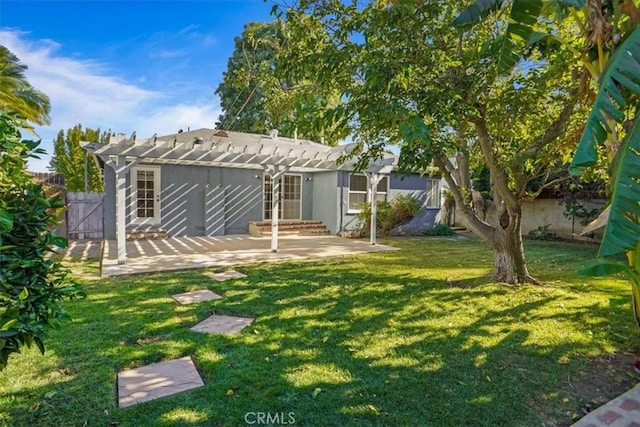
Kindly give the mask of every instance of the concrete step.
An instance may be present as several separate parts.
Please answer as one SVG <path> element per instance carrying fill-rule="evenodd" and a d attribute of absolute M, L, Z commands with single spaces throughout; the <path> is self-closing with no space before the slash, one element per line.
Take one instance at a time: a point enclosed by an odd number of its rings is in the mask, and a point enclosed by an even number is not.
<path fill-rule="evenodd" d="M 278 224 L 278 235 L 328 235 L 331 233 L 321 221 L 313 220 L 301 220 L 297 221 L 293 220 L 281 220 Z M 256 236 L 271 236 L 271 221 L 255 221 L 249 223 L 249 234 Z"/>
<path fill-rule="evenodd" d="M 125 238 L 128 240 L 142 240 L 161 239 L 165 239 L 168 237 L 166 229 L 154 228 L 149 228 L 147 229 L 131 229 L 126 231 Z"/>

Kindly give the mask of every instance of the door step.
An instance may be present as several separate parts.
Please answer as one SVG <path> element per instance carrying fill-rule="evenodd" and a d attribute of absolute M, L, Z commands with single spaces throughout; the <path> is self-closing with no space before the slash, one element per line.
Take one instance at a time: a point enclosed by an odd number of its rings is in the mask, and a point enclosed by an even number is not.
<path fill-rule="evenodd" d="M 329 235 L 330 233 L 326 226 L 321 221 L 313 220 L 280 220 L 278 223 L 278 235 L 295 235 L 306 236 Z M 253 236 L 271 236 L 271 221 L 251 221 L 249 224 L 249 234 Z"/>

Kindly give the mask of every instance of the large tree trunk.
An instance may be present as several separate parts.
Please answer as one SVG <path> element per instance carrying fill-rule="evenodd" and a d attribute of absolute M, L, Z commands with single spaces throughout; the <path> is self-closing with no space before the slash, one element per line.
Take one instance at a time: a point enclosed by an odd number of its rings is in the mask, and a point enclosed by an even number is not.
<path fill-rule="evenodd" d="M 526 264 L 521 231 L 521 212 L 506 214 L 508 226 L 504 227 L 497 225 L 491 244 L 494 254 L 494 270 L 492 274 L 492 279 L 498 282 L 502 282 L 511 284 L 530 283 L 539 283 L 529 273 Z"/>

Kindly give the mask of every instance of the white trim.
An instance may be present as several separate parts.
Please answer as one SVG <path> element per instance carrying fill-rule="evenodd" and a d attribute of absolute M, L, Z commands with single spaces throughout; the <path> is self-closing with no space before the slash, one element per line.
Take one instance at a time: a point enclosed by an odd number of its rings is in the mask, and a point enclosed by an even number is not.
<path fill-rule="evenodd" d="M 431 209 L 441 209 L 441 180 L 436 178 L 427 178 L 425 186 L 426 186 L 426 194 L 425 207 Z M 430 196 L 429 191 L 429 183 L 432 182 L 432 187 L 435 183 L 436 193 L 433 197 L 436 203 L 435 205 L 429 203 Z"/>
<path fill-rule="evenodd" d="M 303 215 L 303 192 L 304 178 L 303 174 L 294 173 L 292 174 L 285 174 L 281 176 L 280 190 L 282 195 L 280 199 L 279 207 L 283 212 L 284 206 L 285 197 L 284 184 L 284 178 L 287 176 L 296 176 L 300 178 L 300 191 L 299 210 L 299 214 L 300 214 L 298 218 L 289 218 L 285 219 L 279 217 L 279 219 L 284 220 L 301 220 Z M 266 218 L 265 203 L 265 190 L 266 176 L 271 177 L 271 173 L 265 172 L 267 173 L 263 173 L 262 186 L 262 192 L 263 196 L 262 203 L 263 208 L 262 210 L 263 216 L 262 214 L 263 221 L 269 221 L 271 218 Z M 271 215 L 273 216 L 273 211 Z"/>
<path fill-rule="evenodd" d="M 347 190 L 347 209 L 346 214 L 356 214 L 361 212 L 361 209 L 354 209 L 350 208 L 350 194 L 365 194 L 365 203 L 371 203 L 371 193 L 369 187 L 369 179 L 366 174 L 360 173 L 349 173 L 348 177 Z M 350 185 L 351 183 L 351 177 L 355 175 L 364 177 L 366 180 L 366 191 L 351 191 Z M 385 201 L 388 201 L 388 197 L 390 190 L 390 175 L 383 175 L 379 178 L 382 180 L 386 180 L 387 185 L 384 193 L 380 192 L 377 193 L 378 195 L 383 194 L 385 195 Z"/>
<path fill-rule="evenodd" d="M 159 225 L 161 221 L 161 168 L 158 166 L 148 166 L 136 166 L 131 169 L 130 175 L 132 203 L 131 206 L 131 212 L 132 224 L 140 225 L 142 224 Z M 138 191 L 137 184 L 137 172 L 141 172 L 139 171 L 153 172 L 153 178 L 154 186 L 153 190 L 154 194 L 153 217 L 145 217 L 141 218 L 137 216 Z"/>

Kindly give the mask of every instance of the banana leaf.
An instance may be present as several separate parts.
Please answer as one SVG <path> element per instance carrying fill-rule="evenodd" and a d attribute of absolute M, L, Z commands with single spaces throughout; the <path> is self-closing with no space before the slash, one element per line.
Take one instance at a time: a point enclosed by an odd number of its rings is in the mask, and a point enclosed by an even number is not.
<path fill-rule="evenodd" d="M 636 119 L 631 129 L 620 148 L 609 212 L 609 216 L 602 242 L 599 251 L 599 257 L 605 257 L 636 250 L 640 237 L 640 120 Z"/>
<path fill-rule="evenodd" d="M 619 123 L 625 120 L 624 110 L 628 104 L 620 88 L 623 87 L 640 95 L 640 26 L 637 26 L 610 58 L 600 80 L 600 88 L 592 110 L 590 114 L 570 168 L 571 173 L 578 175 L 583 168 L 594 165 L 597 159 L 597 147 L 607 139 L 610 128 L 608 120 L 614 120 Z"/>

